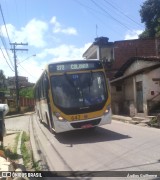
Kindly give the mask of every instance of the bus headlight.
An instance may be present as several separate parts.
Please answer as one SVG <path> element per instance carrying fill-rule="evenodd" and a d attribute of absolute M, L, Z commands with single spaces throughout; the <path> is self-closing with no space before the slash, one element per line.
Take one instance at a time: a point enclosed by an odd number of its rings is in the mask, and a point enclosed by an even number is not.
<path fill-rule="evenodd" d="M 60 121 L 64 121 L 65 119 L 59 114 L 61 113 L 56 112 L 55 114 L 58 120 Z"/>
<path fill-rule="evenodd" d="M 107 106 L 106 111 L 105 109 L 104 115 L 108 114 L 110 110 L 110 106 Z"/>

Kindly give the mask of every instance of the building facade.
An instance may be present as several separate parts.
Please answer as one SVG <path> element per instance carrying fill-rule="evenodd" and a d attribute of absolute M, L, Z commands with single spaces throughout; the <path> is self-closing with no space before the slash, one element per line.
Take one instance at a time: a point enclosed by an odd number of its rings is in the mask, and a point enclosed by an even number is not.
<path fill-rule="evenodd" d="M 160 57 L 160 38 L 137 39 L 131 40 L 126 40 L 111 42 L 107 41 L 110 39 L 103 37 L 99 37 L 101 38 L 96 38 L 92 45 L 84 52 L 83 57 L 87 59 L 100 59 L 104 64 L 106 71 L 107 76 L 111 79 L 113 79 L 116 73 L 123 64 L 127 62 L 127 60 L 133 57 L 138 57 L 136 56 L 143 57 L 141 56 L 147 57 L 149 56 Z"/>
<path fill-rule="evenodd" d="M 132 117 L 137 116 L 141 116 L 146 117 L 144 116 L 152 115 L 158 112 L 160 112 L 160 58 L 146 57 L 135 57 L 130 59 L 119 69 L 119 70 L 116 74 L 116 79 L 112 80 L 111 83 L 112 109 L 113 113 L 116 114 L 128 115 Z"/>
<path fill-rule="evenodd" d="M 102 61 L 104 65 L 107 77 L 110 79 L 111 83 L 112 106 L 112 110 L 113 114 L 128 115 L 132 117 L 137 116 L 147 116 L 155 113 L 160 111 L 160 38 L 137 39 L 131 40 L 126 40 L 111 42 L 110 43 L 108 38 L 100 37 L 101 38 L 96 38 L 92 45 L 84 52 L 83 57 L 87 59 L 98 59 Z"/>

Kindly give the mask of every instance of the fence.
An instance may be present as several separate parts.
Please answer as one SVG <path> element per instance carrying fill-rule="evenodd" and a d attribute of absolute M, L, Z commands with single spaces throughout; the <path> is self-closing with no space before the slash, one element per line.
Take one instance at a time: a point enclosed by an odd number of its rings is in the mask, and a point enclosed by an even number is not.
<path fill-rule="evenodd" d="M 32 98 L 30 98 L 20 97 L 20 108 L 23 113 L 23 111 L 34 110 L 35 100 Z"/>
<path fill-rule="evenodd" d="M 35 102 L 34 99 L 30 98 L 20 97 L 20 107 L 21 107 L 32 106 L 30 107 L 34 106 Z"/>

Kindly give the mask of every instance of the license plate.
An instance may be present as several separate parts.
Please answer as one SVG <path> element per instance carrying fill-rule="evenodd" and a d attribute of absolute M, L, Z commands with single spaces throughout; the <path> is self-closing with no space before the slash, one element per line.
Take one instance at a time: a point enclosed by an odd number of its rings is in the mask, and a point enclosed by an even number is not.
<path fill-rule="evenodd" d="M 93 125 L 91 124 L 87 124 L 80 127 L 83 128 L 84 128 L 84 129 L 93 127 Z"/>

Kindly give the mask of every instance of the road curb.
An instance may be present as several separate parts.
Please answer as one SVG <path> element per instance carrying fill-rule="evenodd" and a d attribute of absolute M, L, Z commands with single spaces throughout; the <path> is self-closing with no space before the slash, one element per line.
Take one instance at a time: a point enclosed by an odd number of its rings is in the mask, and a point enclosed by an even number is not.
<path fill-rule="evenodd" d="M 21 131 L 19 136 L 17 148 L 17 154 L 19 155 L 20 159 L 18 160 L 19 162 L 19 164 L 24 165 L 23 158 L 22 157 L 21 146 L 22 140 L 21 142 L 22 139 L 23 131 Z"/>
<path fill-rule="evenodd" d="M 23 116 L 25 116 L 30 115 L 36 113 L 34 112 L 25 112 L 27 113 L 22 113 L 13 115 L 9 115 L 5 116 L 5 119 L 18 117 Z"/>
<path fill-rule="evenodd" d="M 30 118 L 29 126 L 30 140 L 32 151 L 32 156 L 35 163 L 39 163 L 38 164 L 41 168 L 41 160 L 40 156 L 37 151 L 36 141 L 34 135 L 32 122 L 30 121 L 33 119 Z"/>
<path fill-rule="evenodd" d="M 160 127 L 157 125 L 149 124 L 149 121 L 147 120 L 142 120 L 142 118 L 141 117 L 137 118 L 139 117 L 135 117 L 133 118 L 124 116 L 116 115 L 112 115 L 112 120 L 118 121 L 130 124 L 141 126 L 146 127 L 150 127 L 160 129 Z M 139 120 L 134 120 L 134 119 L 138 119 Z"/>
<path fill-rule="evenodd" d="M 132 122 L 132 118 L 130 117 L 121 116 L 117 115 L 112 115 L 112 119 L 115 120 L 127 123 L 131 123 Z"/>

